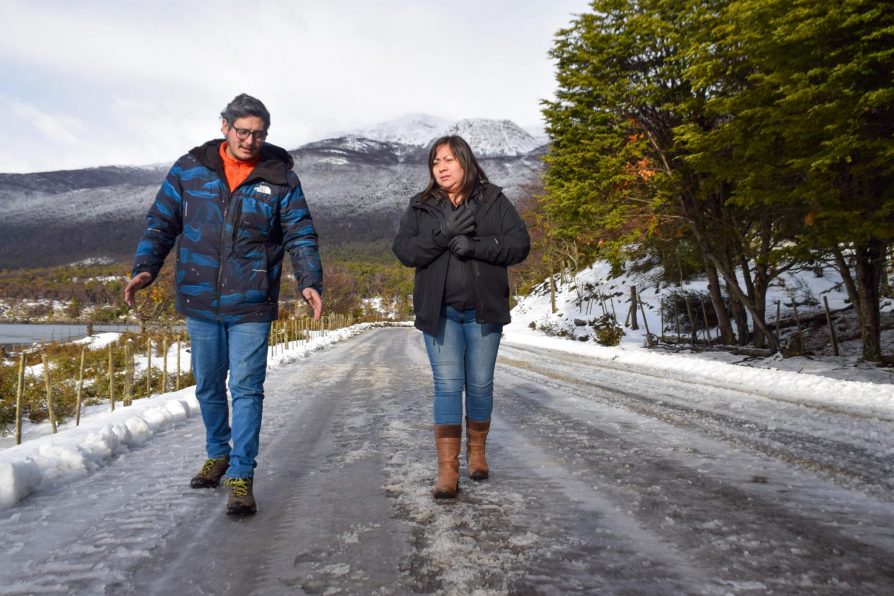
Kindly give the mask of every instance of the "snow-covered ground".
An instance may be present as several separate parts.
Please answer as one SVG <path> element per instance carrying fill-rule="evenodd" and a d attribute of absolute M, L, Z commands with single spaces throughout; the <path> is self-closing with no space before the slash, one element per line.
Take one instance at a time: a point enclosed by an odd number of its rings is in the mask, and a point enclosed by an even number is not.
<path fill-rule="evenodd" d="M 47 423 L 26 425 L 23 444 L 16 446 L 11 435 L 0 437 L 0 530 L 14 537 L 0 552 L 10 563 L 0 593 L 66 592 L 68 584 L 122 593 L 147 586 L 150 594 L 186 585 L 203 593 L 231 593 L 241 585 L 234 567 L 224 587 L 205 584 L 214 568 L 188 579 L 190 565 L 176 553 L 204 551 L 191 533 L 176 529 L 185 523 L 226 543 L 229 531 L 259 548 L 266 538 L 251 532 L 277 532 L 277 544 L 297 542 L 297 555 L 269 553 L 272 578 L 291 577 L 296 566 L 314 589 L 350 592 L 364 582 L 351 550 L 365 545 L 366 536 L 390 535 L 395 542 L 373 542 L 381 573 L 420 592 L 468 593 L 477 577 L 444 562 L 449 560 L 497 578 L 488 593 L 512 593 L 512 585 L 530 586 L 626 586 L 638 593 L 751 594 L 779 587 L 783 593 L 849 594 L 848 581 L 813 592 L 823 577 L 800 575 L 820 564 L 838 579 L 862 549 L 870 549 L 872 564 L 849 581 L 865 587 L 889 586 L 880 561 L 894 544 L 890 531 L 894 446 L 889 438 L 894 415 L 894 386 L 890 370 L 859 363 L 855 345 L 843 345 L 843 355 L 753 358 L 728 352 L 643 348 L 645 329 L 626 330 L 620 346 L 598 346 L 584 322 L 608 311 L 627 312 L 628 283 L 640 286 L 650 331 L 657 332 L 660 289 L 643 277 L 612 278 L 598 265 L 559 285 L 557 314 L 550 313 L 548 290 L 520 301 L 505 332 L 498 373 L 499 390 L 515 398 L 496 405 L 495 457 L 504 464 L 502 479 L 487 486 L 465 485 L 463 498 L 451 507 L 432 501 L 428 492 L 433 467 L 426 454 L 427 368 L 419 345 L 409 352 L 402 342 L 419 343 L 415 331 L 405 337 L 390 329 L 339 353 L 317 351 L 371 330 L 365 323 L 269 350 L 270 417 L 265 406 L 265 424 L 273 441 L 298 441 L 300 454 L 312 432 L 306 423 L 290 433 L 288 425 L 313 410 L 343 429 L 326 444 L 339 451 L 307 459 L 311 476 L 294 476 L 301 496 L 290 501 L 290 481 L 273 482 L 289 470 L 269 452 L 262 478 L 260 520 L 239 529 L 215 526 L 223 511 L 201 516 L 220 493 L 179 490 L 201 456 L 201 425 L 193 387 L 137 400 L 129 407 L 91 406 L 77 427 L 69 421 L 52 435 Z M 816 277 L 809 284 L 794 278 L 773 292 L 784 303 L 826 296 L 834 310 L 845 305 L 834 278 Z M 701 569 L 679 558 L 710 555 L 714 539 L 731 549 L 730 567 Z M 796 523 L 773 528 L 772 518 L 787 515 L 810 524 L 831 515 L 802 551 Z M 327 478 L 352 496 L 334 500 L 338 510 L 321 512 Z M 701 492 L 706 476 L 721 487 L 716 494 L 748 496 L 716 509 L 712 492 Z M 560 517 L 565 504 L 546 508 L 538 499 L 559 499 L 558 487 L 583 508 Z M 847 560 L 806 553 L 844 540 Z M 381 457 L 387 456 L 383 501 L 367 499 L 362 486 L 381 488 Z M 606 544 L 586 569 L 573 553 Z M 297 507 L 299 518 L 274 519 L 279 507 Z M 559 529 L 532 521 L 531 508 L 547 515 Z M 598 575 L 606 561 L 623 571 L 621 577 Z M 314 371 L 314 390 L 304 396 L 301 383 Z M 400 418 L 407 399 L 413 400 L 413 419 Z M 662 588 L 665 566 L 680 578 Z M 115 336 L 105 333 L 90 340 L 96 349 Z M 113 499 L 104 519 L 96 499 Z M 420 566 L 397 570 L 397 560 L 415 560 Z M 487 526 L 495 516 L 515 529 Z M 415 544 L 415 554 L 388 550 Z M 341 388 L 337 375 L 358 379 Z M 532 560 L 545 561 L 541 580 Z M 388 445 L 374 443 L 377 427 Z M 384 360 L 364 360 L 376 350 Z M 549 575 L 568 566 L 575 573 Z M 776 546 L 783 570 L 775 570 Z M 601 293 L 613 299 L 586 300 Z M 547 450 L 558 439 L 559 453 Z"/>
<path fill-rule="evenodd" d="M 501 354 L 493 438 L 494 478 L 485 484 L 463 482 L 462 497 L 452 504 L 437 503 L 428 493 L 434 466 L 428 417 L 430 377 L 418 332 L 356 325 L 304 344 L 270 350 L 264 454 L 257 492 L 263 509 L 249 524 L 228 524 L 222 511 L 221 490 L 191 491 L 185 481 L 201 462 L 202 431 L 192 387 L 138 401 L 128 407 L 90 409 L 78 428 L 67 424 L 54 436 L 42 424 L 28 427 L 24 444 L 0 449 L 0 533 L 11 538 L 0 547 L 6 566 L 0 574 L 0 594 L 65 593 L 359 593 L 372 584 L 371 593 L 474 593 L 482 577 L 489 580 L 481 594 L 533 593 L 742 594 L 762 593 L 811 594 L 886 593 L 885 553 L 893 553 L 890 458 L 894 384 L 838 379 L 796 371 L 749 367 L 690 354 L 655 353 L 631 341 L 614 348 L 536 334 L 521 317 L 507 329 Z"/>
<path fill-rule="evenodd" d="M 642 349 L 624 350 L 507 331 L 498 364 L 490 482 L 462 482 L 461 498 L 447 504 L 430 498 L 435 463 L 430 424 L 430 372 L 418 331 L 411 329 L 356 328 L 328 337 L 345 340 L 318 352 L 319 344 L 271 352 L 264 420 L 263 460 L 257 471 L 258 515 L 241 523 L 223 515 L 223 490 L 189 490 L 186 481 L 202 462 L 202 428 L 191 389 L 143 400 L 133 406 L 87 416 L 81 428 L 30 438 L 25 445 L 0 452 L 6 475 L 0 485 L 31 494 L 0 510 L 0 533 L 11 538 L 0 545 L 0 594 L 67 593 L 213 594 L 330 593 L 464 593 L 807 594 L 887 594 L 894 583 L 894 569 L 886 562 L 894 551 L 891 456 L 894 452 L 891 385 L 827 379 L 831 392 L 800 384 L 818 376 L 717 363 L 700 369 L 692 356 L 664 355 L 654 360 Z M 828 399 L 836 392 L 853 396 L 852 404 Z"/>
<path fill-rule="evenodd" d="M 522 345 L 537 346 L 608 361 L 631 370 L 640 369 L 733 389 L 743 386 L 776 398 L 817 406 L 824 404 L 845 411 L 851 409 L 883 418 L 894 418 L 894 371 L 858 363 L 858 342 L 843 343 L 841 356 L 774 357 L 758 359 L 723 351 L 665 351 L 644 348 L 645 327 L 641 318 L 638 332 L 627 328 L 619 346 L 607 347 L 580 338 L 592 337 L 592 328 L 575 325 L 574 321 L 591 319 L 605 312 L 626 312 L 630 284 L 638 284 L 651 332 L 656 333 L 662 323 L 657 308 L 663 290 L 644 277 L 610 277 L 607 265 L 595 265 L 557 287 L 558 313 L 551 313 L 547 286 L 521 301 L 513 311 L 513 323 L 504 328 L 506 341 Z M 177 392 L 154 396 L 110 412 L 107 406 L 93 406 L 84 413 L 79 428 L 70 421 L 60 427 L 60 433 L 51 436 L 48 423 L 25 426 L 23 445 L 15 446 L 11 435 L 0 438 L 0 505 L 6 508 L 35 492 L 83 476 L 111 461 L 119 450 L 149 441 L 155 432 L 199 411 L 191 387 Z M 825 276 L 789 277 L 773 287 L 769 299 L 781 301 L 785 310 L 793 303 L 814 303 L 826 296 L 832 310 L 841 310 L 846 304 L 840 281 L 828 272 Z M 370 328 L 364 323 L 285 348 L 272 348 L 268 367 L 281 367 L 320 348 Z M 96 348 L 105 345 L 115 334 L 102 334 L 93 339 Z M 894 332 L 885 332 L 886 351 L 890 353 L 894 340 Z M 545 335 L 543 329 L 566 330 L 568 337 Z M 704 283 L 685 284 L 685 290 L 704 290 Z M 181 364 L 185 371 L 189 365 L 188 352 L 183 352 Z M 610 300 L 589 299 L 585 296 L 614 295 Z M 885 313 L 894 310 L 892 301 L 885 302 Z M 170 371 L 175 356 L 168 355 Z"/>
<path fill-rule="evenodd" d="M 548 283 L 542 284 L 530 295 L 521 299 L 512 312 L 513 322 L 506 329 L 506 333 L 528 337 L 528 341 L 544 341 L 543 334 L 587 341 L 580 346 L 570 346 L 568 340 L 548 343 L 569 350 L 592 350 L 611 358 L 632 358 L 645 365 L 649 362 L 666 362 L 660 366 L 676 367 L 687 360 L 663 358 L 672 350 L 678 357 L 689 357 L 689 366 L 697 369 L 709 362 L 722 362 L 743 367 L 790 371 L 838 379 L 894 384 L 894 369 L 878 367 L 861 361 L 862 346 L 856 331 L 855 317 L 839 275 L 829 267 L 820 272 L 802 271 L 783 275 L 772 284 L 768 293 L 768 324 L 775 322 L 775 303 L 779 301 L 781 318 L 791 320 L 796 305 L 800 319 L 823 313 L 823 298 L 827 301 L 832 315 L 840 350 L 839 356 L 831 355 L 831 342 L 827 325 L 802 324 L 806 350 L 804 356 L 784 357 L 780 353 L 764 359 L 725 351 L 693 350 L 687 347 L 688 333 L 683 329 L 680 349 L 665 345 L 657 350 L 643 350 L 647 331 L 655 335 L 661 335 L 662 318 L 659 308 L 662 298 L 674 292 L 707 294 L 707 282 L 703 280 L 688 281 L 678 286 L 655 281 L 655 270 L 645 273 L 627 273 L 613 277 L 608 263 L 598 263 L 557 283 L 556 298 L 557 312 L 551 313 Z M 594 330 L 589 323 L 606 313 L 615 317 L 625 332 L 619 347 L 608 349 L 593 345 Z M 882 318 L 888 328 L 882 332 L 883 354 L 894 354 L 894 299 L 885 299 L 882 303 Z M 637 309 L 638 331 L 624 323 L 630 308 L 630 286 L 636 287 L 644 307 Z M 780 342 L 784 348 L 795 330 L 790 327 L 781 331 Z M 672 339 L 676 337 L 674 326 L 666 322 L 664 334 Z M 742 371 L 727 367 L 724 374 L 739 375 Z M 705 339 L 704 331 L 699 329 L 699 339 Z M 712 338 L 717 336 L 716 329 L 710 329 Z"/>

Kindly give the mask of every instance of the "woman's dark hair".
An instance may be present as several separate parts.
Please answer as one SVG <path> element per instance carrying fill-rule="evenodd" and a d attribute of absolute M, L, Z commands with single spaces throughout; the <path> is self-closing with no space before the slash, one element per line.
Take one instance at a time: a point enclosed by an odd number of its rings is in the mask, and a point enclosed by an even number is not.
<path fill-rule="evenodd" d="M 240 118 L 254 116 L 262 119 L 266 129 L 270 127 L 270 113 L 261 101 L 253 97 L 243 93 L 235 97 L 226 107 L 221 113 L 221 117 L 226 121 L 229 126 L 232 126 L 235 121 Z"/>
<path fill-rule="evenodd" d="M 488 178 L 479 164 L 467 142 L 462 137 L 455 135 L 439 137 L 431 146 L 428 157 L 428 171 L 430 179 L 427 187 L 423 192 L 423 198 L 428 199 L 449 200 L 447 193 L 443 188 L 438 185 L 433 172 L 433 165 L 438 149 L 444 145 L 449 147 L 454 157 L 458 160 L 464 171 L 464 177 L 458 193 L 465 199 L 470 197 L 476 188 L 480 185 L 488 182 Z"/>

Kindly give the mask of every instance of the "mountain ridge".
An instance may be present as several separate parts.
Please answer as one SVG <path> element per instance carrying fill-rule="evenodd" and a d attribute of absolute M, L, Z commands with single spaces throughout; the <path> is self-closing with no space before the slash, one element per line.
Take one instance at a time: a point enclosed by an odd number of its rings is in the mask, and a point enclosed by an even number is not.
<path fill-rule="evenodd" d="M 60 265 L 91 257 L 128 261 L 143 231 L 146 214 L 170 166 L 155 164 L 141 167 L 112 165 L 92 168 L 23 174 L 0 174 L 0 203 L 5 217 L 0 218 L 0 269 Z M 348 133 L 304 144 L 290 151 L 317 226 L 322 246 L 353 242 L 378 241 L 392 236 L 410 197 L 420 191 L 428 181 L 427 147 Z M 503 187 L 510 200 L 519 200 L 529 183 L 541 174 L 543 146 L 523 152 L 532 135 L 512 137 L 516 125 L 508 126 L 502 121 L 464 120 L 459 129 L 487 144 L 488 150 L 476 153 L 490 180 Z M 427 132 L 409 131 L 405 125 L 403 133 L 420 138 Z M 388 132 L 385 126 L 378 131 L 385 138 Z"/>

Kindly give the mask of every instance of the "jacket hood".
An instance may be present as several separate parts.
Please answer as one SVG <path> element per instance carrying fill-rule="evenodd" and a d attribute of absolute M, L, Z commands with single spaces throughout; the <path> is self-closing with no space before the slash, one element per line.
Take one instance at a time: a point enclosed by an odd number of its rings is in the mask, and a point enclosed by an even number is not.
<path fill-rule="evenodd" d="M 491 203 L 502 193 L 503 189 L 502 187 L 487 182 L 479 188 L 479 201 L 484 204 Z"/>
<path fill-rule="evenodd" d="M 274 184 L 288 184 L 288 174 L 292 169 L 294 161 L 291 155 L 284 149 L 268 143 L 264 143 L 261 148 L 259 161 L 252 172 L 250 178 L 262 178 Z M 219 154 L 219 146 L 225 140 L 218 138 L 207 142 L 190 150 L 189 154 L 196 158 L 201 164 L 219 173 L 223 173 L 223 164 Z"/>

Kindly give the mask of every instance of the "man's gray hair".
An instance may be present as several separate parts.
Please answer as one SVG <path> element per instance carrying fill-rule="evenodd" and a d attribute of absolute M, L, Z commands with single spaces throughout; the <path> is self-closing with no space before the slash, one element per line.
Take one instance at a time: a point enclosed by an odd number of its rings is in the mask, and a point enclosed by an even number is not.
<path fill-rule="evenodd" d="M 270 113 L 261 101 L 253 97 L 243 93 L 235 97 L 226 107 L 221 113 L 221 117 L 231 126 L 239 118 L 254 116 L 263 119 L 266 130 L 270 125 Z"/>

